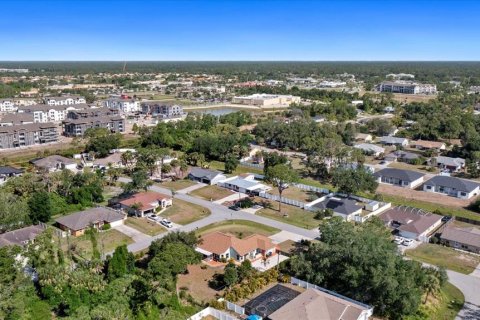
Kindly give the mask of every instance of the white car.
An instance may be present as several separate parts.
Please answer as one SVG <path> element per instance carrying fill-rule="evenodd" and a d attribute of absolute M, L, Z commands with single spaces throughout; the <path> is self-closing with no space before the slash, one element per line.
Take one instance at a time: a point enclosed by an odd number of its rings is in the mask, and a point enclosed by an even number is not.
<path fill-rule="evenodd" d="M 148 216 L 147 214 L 147 219 L 152 221 L 155 222 L 157 221 L 157 216 L 154 214 L 149 214 Z"/>
<path fill-rule="evenodd" d="M 166 219 L 162 219 L 160 222 L 162 225 L 168 228 L 172 228 L 173 227 L 173 223 L 170 221 Z"/>
<path fill-rule="evenodd" d="M 413 242 L 413 240 L 411 239 L 404 239 L 402 243 L 402 245 L 407 246 L 407 247 L 411 245 Z"/>
<path fill-rule="evenodd" d="M 395 244 L 399 245 L 403 243 L 405 239 L 404 238 L 399 236 L 395 236 L 394 240 L 393 240 Z"/>

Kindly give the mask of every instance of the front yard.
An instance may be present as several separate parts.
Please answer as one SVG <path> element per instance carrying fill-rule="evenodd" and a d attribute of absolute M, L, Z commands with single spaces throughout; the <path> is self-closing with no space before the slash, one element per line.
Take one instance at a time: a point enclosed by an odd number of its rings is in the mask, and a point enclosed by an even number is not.
<path fill-rule="evenodd" d="M 197 235 L 201 235 L 217 231 L 221 232 L 234 234 L 237 238 L 243 238 L 249 236 L 253 234 L 259 234 L 267 236 L 274 234 L 279 232 L 280 230 L 269 226 L 246 220 L 230 220 L 214 223 L 199 229 L 196 231 Z"/>
<path fill-rule="evenodd" d="M 166 230 L 166 229 L 157 223 L 149 220 L 145 218 L 132 217 L 128 217 L 125 223 L 126 225 L 131 227 L 145 234 L 150 236 L 154 236 L 167 231 Z"/>
<path fill-rule="evenodd" d="M 406 256 L 419 261 L 438 266 L 441 266 L 451 270 L 465 274 L 469 274 L 474 271 L 476 267 L 480 262 L 480 256 L 466 253 L 436 244 L 427 244 L 425 243 L 420 245 L 416 248 L 405 251 Z"/>
<path fill-rule="evenodd" d="M 255 198 L 256 203 L 264 203 L 264 208 L 256 212 L 256 214 L 262 216 L 300 227 L 308 229 L 312 229 L 318 227 L 320 223 L 320 221 L 314 218 L 315 213 L 305 210 L 301 208 L 289 205 L 282 203 L 281 208 L 281 214 L 278 210 L 279 206 L 278 202 L 260 198 Z"/>
<path fill-rule="evenodd" d="M 177 224 L 185 225 L 201 219 L 211 214 L 208 209 L 201 206 L 178 199 L 174 199 L 172 206 L 168 208 L 159 215 L 166 218 Z"/>
<path fill-rule="evenodd" d="M 222 199 L 233 194 L 233 192 L 225 188 L 219 187 L 215 185 L 210 185 L 212 186 L 207 186 L 193 191 L 189 194 L 211 201 L 209 200 L 214 201 Z"/>
<path fill-rule="evenodd" d="M 196 184 L 196 182 L 188 179 L 183 179 L 181 180 L 171 181 L 159 183 L 158 185 L 165 188 L 171 189 L 175 191 L 181 190 Z"/>

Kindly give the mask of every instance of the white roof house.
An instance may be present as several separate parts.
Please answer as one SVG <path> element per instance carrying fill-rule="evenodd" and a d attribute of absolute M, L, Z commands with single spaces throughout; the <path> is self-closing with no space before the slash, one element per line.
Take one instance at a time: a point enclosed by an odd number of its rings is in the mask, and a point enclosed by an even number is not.
<path fill-rule="evenodd" d="M 384 137 L 380 137 L 380 143 L 387 145 L 396 145 L 407 146 L 409 142 L 408 139 L 404 138 L 389 136 L 382 136 Z"/>
<path fill-rule="evenodd" d="M 261 192 L 266 192 L 272 188 L 266 185 L 265 185 L 254 179 L 254 174 L 246 174 L 248 175 L 230 177 L 230 178 L 223 180 L 218 183 L 219 186 L 235 191 L 248 194 L 257 194 Z"/>
<path fill-rule="evenodd" d="M 371 154 L 375 156 L 379 156 L 381 154 L 385 152 L 385 150 L 384 148 L 373 144 L 365 143 L 360 143 L 362 144 L 358 144 L 354 145 L 354 148 L 362 150 L 363 152 L 367 154 Z"/>

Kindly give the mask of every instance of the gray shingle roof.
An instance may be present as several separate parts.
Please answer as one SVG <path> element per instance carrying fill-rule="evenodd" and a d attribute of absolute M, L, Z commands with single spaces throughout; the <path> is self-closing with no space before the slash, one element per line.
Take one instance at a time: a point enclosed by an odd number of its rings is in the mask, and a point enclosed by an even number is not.
<path fill-rule="evenodd" d="M 480 184 L 472 181 L 461 179 L 455 177 L 445 176 L 440 176 L 440 175 L 432 178 L 427 181 L 424 185 L 439 186 L 453 188 L 459 191 L 466 192 L 468 193 L 476 189 Z"/>
<path fill-rule="evenodd" d="M 405 170 L 393 168 L 386 168 L 374 173 L 374 176 L 378 178 L 383 176 L 386 177 L 390 177 L 402 180 L 411 182 L 417 180 L 425 175 L 421 173 L 415 171 Z"/>
<path fill-rule="evenodd" d="M 213 180 L 216 176 L 223 174 L 221 172 L 212 170 L 195 167 L 196 168 L 192 168 L 190 175 L 191 175 L 196 178 L 201 179 Z"/>
<path fill-rule="evenodd" d="M 386 155 L 386 157 L 394 157 L 400 159 L 414 160 L 419 158 L 420 157 L 419 155 L 415 153 L 398 150 Z"/>
<path fill-rule="evenodd" d="M 475 227 L 469 228 L 459 228 L 455 227 L 450 224 L 442 231 L 441 238 L 445 240 L 453 241 L 471 246 L 480 247 L 480 229 Z"/>
<path fill-rule="evenodd" d="M 67 165 L 76 163 L 77 162 L 72 159 L 71 159 L 58 155 L 51 155 L 53 156 L 48 156 L 44 158 L 32 160 L 31 163 L 38 167 L 49 168 L 55 167 L 58 163 L 61 163 Z"/>
<path fill-rule="evenodd" d="M 0 247 L 11 245 L 23 245 L 27 241 L 33 240 L 37 236 L 45 230 L 39 225 L 33 225 L 35 226 L 30 226 L 5 233 L 0 235 Z"/>
<path fill-rule="evenodd" d="M 88 227 L 92 224 L 100 221 L 104 222 L 109 223 L 121 220 L 124 218 L 124 215 L 112 209 L 103 207 L 96 207 L 98 208 L 93 208 L 83 211 L 78 212 L 65 216 L 56 219 L 56 222 L 67 227 L 72 230 L 80 230 L 84 229 Z"/>
<path fill-rule="evenodd" d="M 4 175 L 17 174 L 23 173 L 23 171 L 22 169 L 18 169 L 13 167 L 5 166 L 0 166 L 0 175 Z"/>
<path fill-rule="evenodd" d="M 340 214 L 349 215 L 357 211 L 363 207 L 358 205 L 357 206 L 356 201 L 349 199 L 330 198 L 330 199 L 315 204 L 312 206 L 321 210 L 331 209 L 335 212 Z"/>

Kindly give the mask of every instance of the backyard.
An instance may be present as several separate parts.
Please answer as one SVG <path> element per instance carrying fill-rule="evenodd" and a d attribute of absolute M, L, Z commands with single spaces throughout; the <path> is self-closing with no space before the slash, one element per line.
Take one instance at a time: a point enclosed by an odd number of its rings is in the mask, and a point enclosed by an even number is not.
<path fill-rule="evenodd" d="M 316 192 L 303 190 L 299 188 L 292 186 L 290 186 L 282 192 L 282 197 L 283 197 L 299 201 L 306 203 L 310 202 L 318 198 L 319 197 L 317 193 Z M 268 193 L 275 195 L 279 195 L 278 188 L 276 188 L 272 186 L 272 188 Z"/>
<path fill-rule="evenodd" d="M 244 173 L 250 173 L 263 174 L 263 169 L 246 166 L 240 165 L 240 163 L 231 175 L 236 175 Z M 210 164 L 210 169 L 218 170 L 224 172 L 225 168 L 224 162 L 216 161 L 211 161 Z"/>
<path fill-rule="evenodd" d="M 440 245 L 424 243 L 414 249 L 406 250 L 405 253 L 410 258 L 433 265 L 445 267 L 447 269 L 465 274 L 469 274 L 474 271 L 477 266 L 480 262 L 480 256 L 466 253 L 446 247 Z"/>
<path fill-rule="evenodd" d="M 184 274 L 181 274 L 178 276 L 177 287 L 180 290 L 184 290 L 193 297 L 195 301 L 202 302 L 207 302 L 215 299 L 217 295 L 222 295 L 224 291 L 212 289 L 209 285 L 209 281 L 213 278 L 216 273 L 223 273 L 222 268 L 214 268 L 204 265 L 192 265 L 188 266 L 188 272 Z"/>
<path fill-rule="evenodd" d="M 190 192 L 191 195 L 199 197 L 210 201 L 214 201 L 222 199 L 233 194 L 233 192 L 225 188 L 219 187 L 215 185 L 210 185 L 212 186 L 207 186 Z"/>
<path fill-rule="evenodd" d="M 160 216 L 167 218 L 173 222 L 178 224 L 185 225 L 201 219 L 209 215 L 210 215 L 210 211 L 204 207 L 188 202 L 178 199 L 174 199 L 173 205 L 161 213 Z"/>
<path fill-rule="evenodd" d="M 150 236 L 154 236 L 164 232 L 166 231 L 166 229 L 157 223 L 149 220 L 145 218 L 132 217 L 128 217 L 125 223 L 126 225 L 131 227 L 145 234 Z"/>
<path fill-rule="evenodd" d="M 201 235 L 217 231 L 227 233 L 231 233 L 239 238 L 243 238 L 249 236 L 253 234 L 259 234 L 267 236 L 274 234 L 279 232 L 280 230 L 269 226 L 246 220 L 231 220 L 227 221 L 219 222 L 201 228 L 196 231 L 197 235 Z"/>
<path fill-rule="evenodd" d="M 312 229 L 318 227 L 321 221 L 314 219 L 315 213 L 305 210 L 301 208 L 289 205 L 282 203 L 281 208 L 281 214 L 278 210 L 279 206 L 278 202 L 260 198 L 255 198 L 255 202 L 263 204 L 264 208 L 256 212 L 256 214 L 262 216 L 300 227 L 308 229 Z"/>

